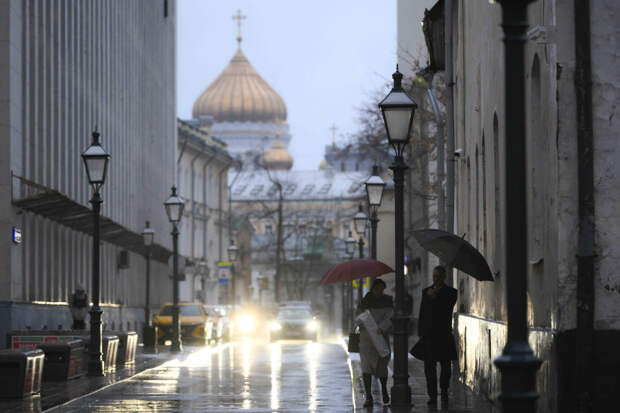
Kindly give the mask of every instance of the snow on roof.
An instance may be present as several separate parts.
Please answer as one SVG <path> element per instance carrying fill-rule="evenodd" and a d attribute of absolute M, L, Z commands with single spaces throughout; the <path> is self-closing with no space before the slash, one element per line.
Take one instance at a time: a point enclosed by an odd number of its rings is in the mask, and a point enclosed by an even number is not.
<path fill-rule="evenodd" d="M 283 186 L 283 198 L 288 201 L 347 199 L 358 199 L 365 196 L 364 182 L 370 175 L 366 172 L 336 172 L 332 170 L 284 171 L 280 170 L 274 171 L 255 170 L 240 173 L 231 189 L 233 202 L 237 201 L 270 200 L 278 200 L 277 182 Z"/>

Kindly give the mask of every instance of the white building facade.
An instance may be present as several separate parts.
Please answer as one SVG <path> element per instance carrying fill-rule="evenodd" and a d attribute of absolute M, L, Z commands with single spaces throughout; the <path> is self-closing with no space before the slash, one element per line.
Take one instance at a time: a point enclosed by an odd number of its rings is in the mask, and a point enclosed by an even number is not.
<path fill-rule="evenodd" d="M 176 145 L 175 60 L 176 22 L 174 1 L 161 2 L 156 8 L 151 1 L 112 2 L 85 2 L 77 1 L 4 1 L 0 3 L 0 117 L 1 148 L 0 193 L 0 255 L 0 335 L 11 329 L 70 328 L 71 318 L 67 304 L 68 297 L 80 283 L 92 299 L 92 220 L 89 203 L 91 192 L 80 155 L 91 143 L 91 133 L 96 127 L 101 134 L 102 145 L 111 155 L 106 182 L 102 189 L 101 295 L 104 328 L 140 330 L 144 321 L 145 285 L 145 262 L 141 233 L 147 219 L 156 232 L 153 251 L 151 304 L 155 307 L 172 298 L 166 262 L 170 251 L 169 225 L 163 206 L 175 179 Z M 14 227 L 22 232 L 21 244 L 12 242 L 10 235 Z"/>
<path fill-rule="evenodd" d="M 228 171 L 234 161 L 227 152 L 225 143 L 186 122 L 178 120 L 178 142 L 177 175 L 179 194 L 185 201 L 184 213 L 180 228 L 179 251 L 187 260 L 185 271 L 185 280 L 180 285 L 180 301 L 197 301 L 210 304 L 217 304 L 219 294 L 218 273 L 218 263 L 227 260 L 226 253 L 229 240 L 229 203 Z"/>

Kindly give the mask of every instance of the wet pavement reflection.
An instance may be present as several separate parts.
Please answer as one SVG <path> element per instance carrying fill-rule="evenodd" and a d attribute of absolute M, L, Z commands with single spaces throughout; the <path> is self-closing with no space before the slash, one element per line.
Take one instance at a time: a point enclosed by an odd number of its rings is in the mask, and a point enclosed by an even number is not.
<path fill-rule="evenodd" d="M 340 345 L 334 343 L 283 342 L 269 344 L 247 341 L 202 348 L 189 354 L 185 353 L 161 366 L 144 372 L 128 380 L 51 410 L 55 413 L 66 412 L 214 412 L 222 413 L 235 411 L 260 412 L 352 412 L 351 382 L 346 355 Z"/>

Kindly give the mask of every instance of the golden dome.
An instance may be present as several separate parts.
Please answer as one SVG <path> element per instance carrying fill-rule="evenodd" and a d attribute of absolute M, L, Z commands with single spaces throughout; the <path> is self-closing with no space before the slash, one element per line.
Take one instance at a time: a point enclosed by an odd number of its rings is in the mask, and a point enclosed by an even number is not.
<path fill-rule="evenodd" d="M 289 170 L 292 168 L 294 160 L 292 156 L 288 151 L 281 140 L 277 136 L 270 149 L 264 154 L 262 158 L 264 167 L 269 170 Z"/>
<path fill-rule="evenodd" d="M 220 74 L 201 94 L 194 103 L 191 116 L 196 119 L 203 115 L 213 116 L 216 122 L 267 122 L 282 123 L 286 121 L 287 109 L 283 99 L 255 70 L 239 47 L 230 62 Z"/>
<path fill-rule="evenodd" d="M 323 158 L 319 166 L 319 169 L 322 170 L 326 169 L 328 165 L 326 160 L 327 159 Z"/>

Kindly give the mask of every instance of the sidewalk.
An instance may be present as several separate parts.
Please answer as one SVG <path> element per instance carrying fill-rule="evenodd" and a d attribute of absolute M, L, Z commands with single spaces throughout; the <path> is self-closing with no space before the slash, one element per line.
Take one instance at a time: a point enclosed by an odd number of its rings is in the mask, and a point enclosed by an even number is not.
<path fill-rule="evenodd" d="M 132 377 L 141 372 L 160 365 L 177 356 L 165 349 L 156 354 L 143 353 L 142 347 L 138 347 L 135 363 L 125 367 L 119 366 L 115 371 L 109 372 L 103 377 L 90 377 L 86 375 L 73 380 L 56 382 L 42 382 L 41 394 L 21 399 L 0 399 L 0 412 L 29 412 L 38 413 L 122 381 Z M 196 349 L 189 347 L 183 352 L 190 352 Z"/>
<path fill-rule="evenodd" d="M 427 406 L 428 398 L 426 391 L 426 382 L 424 373 L 423 362 L 414 358 L 408 354 L 409 385 L 411 385 L 413 408 L 404 410 L 400 409 L 396 410 L 382 405 L 380 386 L 377 380 L 373 380 L 372 392 L 375 403 L 372 409 L 362 407 L 364 402 L 364 394 L 360 361 L 358 353 L 347 353 L 349 357 L 349 365 L 351 376 L 353 392 L 353 403 L 356 411 L 388 413 L 386 412 L 410 412 L 423 413 L 440 411 L 448 413 L 500 413 L 499 407 L 488 400 L 474 393 L 457 379 L 453 372 L 450 388 L 450 398 L 447 406 L 444 406 L 439 398 L 436 406 Z M 393 359 L 388 368 L 388 390 L 393 386 L 392 369 Z M 345 353 L 347 348 L 346 342 L 348 338 L 344 338 L 342 343 Z"/>

